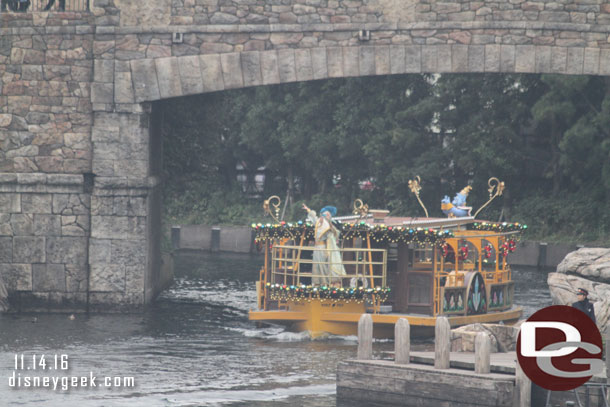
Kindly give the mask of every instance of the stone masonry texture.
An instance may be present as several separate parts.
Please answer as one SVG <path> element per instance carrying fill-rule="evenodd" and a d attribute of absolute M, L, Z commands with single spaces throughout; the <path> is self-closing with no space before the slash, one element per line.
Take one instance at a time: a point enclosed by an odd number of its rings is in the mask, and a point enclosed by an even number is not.
<path fill-rule="evenodd" d="M 154 163 L 162 158 L 154 156 L 155 102 L 162 99 L 245 87 L 342 77 L 432 72 L 502 72 L 610 75 L 610 0 L 503 1 L 371 0 L 149 0 L 146 7 L 132 0 L 90 0 L 90 10 L 68 10 L 64 12 L 0 13 L 0 275 L 16 308 L 116 310 L 137 308 L 151 301 L 159 290 L 156 266 L 159 180 Z"/>

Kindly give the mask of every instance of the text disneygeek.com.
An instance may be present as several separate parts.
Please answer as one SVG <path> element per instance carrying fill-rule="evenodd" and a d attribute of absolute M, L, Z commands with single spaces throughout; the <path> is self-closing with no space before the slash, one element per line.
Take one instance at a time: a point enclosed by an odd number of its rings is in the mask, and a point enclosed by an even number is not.
<path fill-rule="evenodd" d="M 69 359 L 68 355 L 62 354 L 47 355 L 39 354 L 14 354 L 14 361 L 13 372 L 8 378 L 8 386 L 13 389 L 36 388 L 49 389 L 55 391 L 67 391 L 71 389 L 82 388 L 131 388 L 135 387 L 135 378 L 131 376 L 98 376 L 90 372 L 84 375 L 46 375 L 43 373 L 68 373 L 69 368 Z"/>

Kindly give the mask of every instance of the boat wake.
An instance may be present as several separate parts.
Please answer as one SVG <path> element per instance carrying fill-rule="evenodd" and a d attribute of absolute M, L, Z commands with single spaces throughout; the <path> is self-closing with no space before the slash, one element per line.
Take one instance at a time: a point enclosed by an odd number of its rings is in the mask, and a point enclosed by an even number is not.
<path fill-rule="evenodd" d="M 191 406 L 225 406 L 229 405 L 238 406 L 266 406 L 270 402 L 277 400 L 294 400 L 297 405 L 317 405 L 309 399 L 313 396 L 318 398 L 322 398 L 323 404 L 319 405 L 329 405 L 332 399 L 326 400 L 327 397 L 332 396 L 333 400 L 336 390 L 336 386 L 333 382 L 332 384 L 321 384 L 306 386 L 301 386 L 260 390 L 239 390 L 217 391 L 207 391 L 202 394 L 197 392 L 197 398 L 193 400 L 193 394 L 178 394 L 165 398 L 167 405 L 184 407 Z M 308 399 L 302 399 L 304 395 Z"/>
<path fill-rule="evenodd" d="M 295 332 L 289 331 L 285 328 L 281 326 L 270 326 L 268 327 L 255 329 L 232 327 L 226 327 L 227 330 L 241 333 L 244 337 L 251 338 L 257 338 L 276 341 L 279 342 L 305 342 L 309 341 L 322 342 L 329 341 L 338 342 L 357 343 L 358 339 L 356 335 L 345 335 L 347 336 L 326 334 L 313 338 L 310 331 Z"/>
<path fill-rule="evenodd" d="M 242 314 L 245 314 L 256 305 L 256 291 L 252 282 L 246 283 L 242 283 L 234 281 L 220 280 L 211 282 L 203 280 L 188 280 L 184 278 L 177 278 L 172 286 L 161 294 L 159 299 L 178 303 L 200 304 L 203 305 L 221 307 L 227 309 L 232 309 Z"/>

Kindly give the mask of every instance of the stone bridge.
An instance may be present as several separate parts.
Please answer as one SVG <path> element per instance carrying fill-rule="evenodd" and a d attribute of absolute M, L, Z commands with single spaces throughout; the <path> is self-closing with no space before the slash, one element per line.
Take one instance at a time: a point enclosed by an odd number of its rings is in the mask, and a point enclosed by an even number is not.
<path fill-rule="evenodd" d="M 11 294 L 13 307 L 26 308 L 107 310 L 139 307 L 151 301 L 160 289 L 160 233 L 161 115 L 155 113 L 157 100 L 245 87 L 331 78 L 430 72 L 505 72 L 610 75 L 610 2 L 606 0 L 445 0 L 147 0 L 95 0 L 76 2 L 67 1 L 65 11 L 41 12 L 42 4 L 24 12 L 0 12 L 0 275 Z"/>

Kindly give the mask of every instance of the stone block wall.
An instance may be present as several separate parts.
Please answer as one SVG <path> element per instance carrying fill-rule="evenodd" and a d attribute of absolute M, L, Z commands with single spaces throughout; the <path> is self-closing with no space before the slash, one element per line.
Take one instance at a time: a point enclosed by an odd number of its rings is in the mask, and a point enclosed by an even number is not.
<path fill-rule="evenodd" d="M 20 174 L 1 174 L 0 179 L 0 274 L 11 296 L 12 303 L 18 308 L 27 302 L 30 309 L 47 304 L 64 308 L 81 308 L 86 303 L 87 283 L 87 249 L 90 226 L 90 195 L 85 192 L 85 185 L 82 175 L 47 174 L 40 173 L 25 173 Z"/>
<path fill-rule="evenodd" d="M 524 0 L 508 1 L 405 0 L 401 1 L 382 0 L 216 0 L 173 0 L 171 9 L 172 15 L 171 24 L 301 24 L 324 23 L 338 24 L 347 23 L 365 23 L 443 21 L 540 21 L 603 24 L 610 24 L 610 3 L 600 0 L 548 0 L 528 1 Z"/>
<path fill-rule="evenodd" d="M 0 13 L 0 191 L 0 277 L 6 284 L 13 307 L 19 309 L 115 310 L 140 306 L 152 298 L 155 291 L 151 251 L 160 249 L 151 244 L 152 216 L 160 217 L 151 198 L 157 182 L 149 177 L 149 115 L 141 105 L 122 98 L 121 92 L 131 80 L 121 59 L 135 56 L 131 53 L 116 52 L 117 37 L 96 33 L 96 28 L 118 25 L 120 12 L 111 0 L 92 1 L 92 13 Z"/>
<path fill-rule="evenodd" d="M 33 173 L 68 173 L 81 174 L 90 171 L 91 147 L 89 141 L 91 121 L 90 83 L 92 79 L 92 38 L 93 28 L 88 14 L 72 13 L 61 20 L 50 15 L 18 14 L 0 14 L 0 130 L 3 136 L 0 140 L 0 172 Z"/>
<path fill-rule="evenodd" d="M 67 309 L 83 309 L 87 299 L 88 273 L 87 262 L 88 238 L 90 231 L 90 196 L 84 174 L 91 173 L 91 151 L 90 136 L 92 122 L 90 92 L 93 64 L 92 53 L 93 30 L 90 13 L 4 14 L 0 18 L 0 276 L 9 290 L 12 307 L 32 309 L 55 307 Z"/>
<path fill-rule="evenodd" d="M 500 29 L 487 27 L 475 28 L 461 28 L 449 22 L 429 29 L 383 29 L 371 31 L 371 39 L 365 42 L 358 39 L 359 26 L 351 24 L 336 30 L 306 31 L 298 32 L 293 28 L 285 28 L 290 31 L 274 32 L 267 30 L 233 33 L 212 33 L 200 31 L 200 27 L 189 27 L 189 31 L 183 35 L 183 42 L 178 44 L 171 43 L 171 34 L 163 32 L 146 35 L 129 34 L 129 43 L 126 38 L 117 44 L 117 50 L 137 53 L 139 59 L 155 59 L 173 56 L 182 56 L 290 49 L 298 50 L 320 48 L 374 46 L 408 46 L 413 45 L 421 47 L 441 45 L 495 46 L 508 45 L 515 47 L 558 47 L 566 52 L 570 47 L 581 54 L 585 48 L 610 50 L 610 32 L 598 32 L 586 30 L 576 27 L 564 27 L 559 24 L 548 24 L 546 29 L 538 29 L 515 25 Z M 128 86 L 120 86 L 121 92 L 117 99 L 117 103 L 131 102 L 130 85 L 127 81 Z M 122 65 L 123 75 L 128 78 L 128 65 Z"/>

